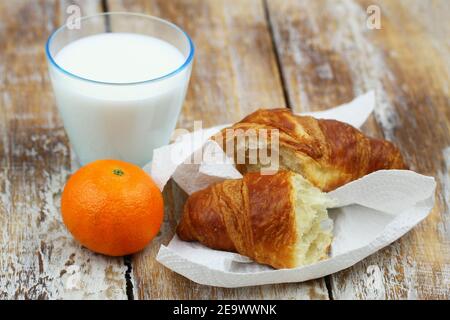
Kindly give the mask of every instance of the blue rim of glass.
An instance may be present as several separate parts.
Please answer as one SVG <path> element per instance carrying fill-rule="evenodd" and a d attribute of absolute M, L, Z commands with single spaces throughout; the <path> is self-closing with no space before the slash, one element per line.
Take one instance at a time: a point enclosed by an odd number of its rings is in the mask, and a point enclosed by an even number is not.
<path fill-rule="evenodd" d="M 55 30 L 49 37 L 46 43 L 46 54 L 47 58 L 51 63 L 54 66 L 63 73 L 69 76 L 77 79 L 97 84 L 108 85 L 121 86 L 136 85 L 154 82 L 156 82 L 173 76 L 180 72 L 190 65 L 193 59 L 195 51 L 194 43 L 191 38 L 182 28 L 171 22 L 154 16 L 137 13 L 123 12 L 108 12 L 99 14 L 82 17 L 81 16 L 80 21 L 103 16 L 118 15 L 122 15 L 135 16 L 155 20 L 170 26 L 184 34 L 188 41 L 189 45 L 189 54 L 184 63 L 176 69 L 165 75 L 155 78 L 134 82 L 109 82 L 99 81 L 82 77 L 66 70 L 56 63 L 50 52 L 50 44 L 56 34 L 68 26 L 64 24 Z"/>

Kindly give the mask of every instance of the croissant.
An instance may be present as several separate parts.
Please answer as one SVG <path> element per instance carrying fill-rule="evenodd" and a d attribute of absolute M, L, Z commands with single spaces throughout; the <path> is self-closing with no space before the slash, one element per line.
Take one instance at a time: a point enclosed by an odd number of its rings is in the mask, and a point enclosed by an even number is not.
<path fill-rule="evenodd" d="M 246 174 L 243 179 L 227 180 L 212 185 L 191 195 L 186 202 L 180 223 L 177 228 L 177 234 L 183 241 L 197 241 L 213 249 L 236 252 L 249 257 L 258 263 L 270 265 L 275 268 L 290 268 L 313 263 L 327 257 L 332 239 L 332 221 L 328 218 L 327 209 L 334 203 L 328 196 L 312 185 L 300 175 L 290 171 L 280 171 L 273 175 L 264 175 L 255 172 Z"/>
<path fill-rule="evenodd" d="M 277 129 L 279 133 L 279 167 L 299 173 L 322 191 L 330 191 L 351 181 L 378 170 L 385 169 L 406 169 L 402 156 L 397 148 L 388 141 L 368 137 L 350 125 L 334 120 L 316 119 L 312 117 L 294 115 L 288 108 L 267 110 L 261 109 L 251 114 L 229 128 L 223 130 L 217 135 L 211 138 L 220 144 L 229 156 L 234 159 L 238 170 L 243 174 L 247 172 L 258 171 L 265 165 L 259 159 L 254 163 L 250 160 L 247 152 L 249 147 L 248 141 L 242 146 L 235 142 L 233 147 L 227 148 L 230 139 L 237 140 L 236 135 L 240 132 L 248 132 L 253 129 L 257 134 L 263 129 L 267 130 L 269 142 L 271 137 L 271 129 Z M 245 153 L 244 161 L 238 161 L 238 148 Z M 235 136 L 228 134 L 230 130 Z"/>

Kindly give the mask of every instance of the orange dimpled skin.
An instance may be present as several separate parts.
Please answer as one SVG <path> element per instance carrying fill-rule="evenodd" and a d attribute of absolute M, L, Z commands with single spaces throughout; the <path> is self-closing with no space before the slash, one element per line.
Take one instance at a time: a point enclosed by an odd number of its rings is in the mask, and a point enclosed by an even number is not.
<path fill-rule="evenodd" d="M 141 250 L 155 237 L 159 230 L 163 219 L 163 200 L 161 192 L 150 177 L 138 166 L 118 160 L 98 160 L 83 167 L 70 177 L 64 189 L 61 201 L 61 208 L 63 220 L 68 229 L 81 244 L 92 251 L 112 256 L 121 256 L 131 254 Z"/>

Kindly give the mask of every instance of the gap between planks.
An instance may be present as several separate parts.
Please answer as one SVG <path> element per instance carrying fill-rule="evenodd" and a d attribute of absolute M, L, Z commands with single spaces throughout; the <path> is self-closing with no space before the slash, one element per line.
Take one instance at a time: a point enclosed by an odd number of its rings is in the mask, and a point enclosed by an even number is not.
<path fill-rule="evenodd" d="M 124 275 L 125 284 L 126 288 L 125 289 L 126 295 L 128 300 L 134 300 L 134 290 L 132 278 L 133 274 L 133 268 L 131 255 L 130 255 L 123 257 L 123 262 L 126 268 Z M 101 0 L 100 4 L 102 13 L 105 13 L 110 12 L 109 7 L 108 0 Z M 107 30 L 110 30 L 110 26 L 108 25 L 106 26 Z M 109 20 L 107 20 L 108 24 Z"/>
<path fill-rule="evenodd" d="M 272 22 L 270 18 L 270 11 L 268 7 L 267 0 L 262 0 L 263 4 L 264 12 L 265 17 L 268 28 L 269 36 L 270 34 L 271 43 L 274 55 L 276 60 L 276 64 L 282 88 L 284 99 L 285 106 L 290 109 L 292 105 L 290 99 L 283 69 L 280 54 L 278 49 L 277 49 Z"/>

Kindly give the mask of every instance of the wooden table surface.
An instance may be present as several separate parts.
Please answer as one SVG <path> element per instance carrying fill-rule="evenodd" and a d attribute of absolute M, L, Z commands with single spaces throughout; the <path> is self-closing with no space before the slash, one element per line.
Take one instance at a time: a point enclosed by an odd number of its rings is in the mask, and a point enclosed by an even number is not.
<path fill-rule="evenodd" d="M 103 1 L 0 0 L 0 299 L 66 299 L 70 298 L 115 299 L 204 299 L 261 299 L 450 299 L 450 87 L 450 1 L 401 0 L 167 0 Z M 186 195 L 172 182 L 165 189 L 165 219 L 161 234 L 141 253 L 125 258 L 110 258 L 92 253 L 75 242 L 62 224 L 59 208 L 60 194 L 65 182 L 75 166 L 68 140 L 56 108 L 45 61 L 44 44 L 49 34 L 67 19 L 66 7 L 78 3 L 84 16 L 104 11 L 134 11 L 158 16 L 176 22 L 193 37 L 197 49 L 190 87 L 178 126 L 191 129 L 194 120 L 201 120 L 207 126 L 236 121 L 257 108 L 289 107 L 296 111 L 318 110 L 341 104 L 370 89 L 376 89 L 377 103 L 374 114 L 362 129 L 365 133 L 393 141 L 401 150 L 413 170 L 437 178 L 436 207 L 427 219 L 398 241 L 350 268 L 330 276 L 304 283 L 272 285 L 237 289 L 224 289 L 198 285 L 170 271 L 154 260 L 161 242 L 165 244 L 171 239 Z M 381 10 L 381 30 L 366 27 L 367 7 L 375 3 Z"/>

